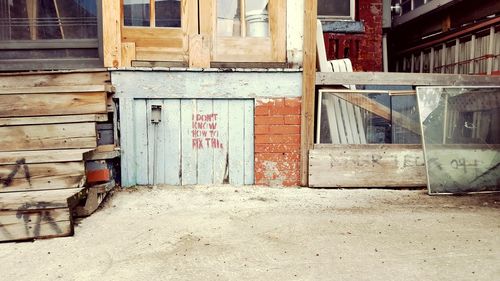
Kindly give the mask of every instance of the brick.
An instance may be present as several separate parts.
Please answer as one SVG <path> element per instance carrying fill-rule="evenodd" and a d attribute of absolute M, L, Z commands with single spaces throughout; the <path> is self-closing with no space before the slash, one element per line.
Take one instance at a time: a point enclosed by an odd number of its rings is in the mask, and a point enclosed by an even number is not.
<path fill-rule="evenodd" d="M 254 128 L 254 134 L 257 135 L 265 134 L 269 134 L 269 125 L 255 125 Z"/>
<path fill-rule="evenodd" d="M 301 123 L 301 116 L 299 115 L 286 115 L 288 116 L 284 116 L 284 124 L 289 125 L 300 125 Z"/>
<path fill-rule="evenodd" d="M 88 171 L 86 174 L 87 178 L 87 182 L 91 183 L 104 182 L 109 181 L 110 179 L 110 171 L 107 169 L 100 169 L 102 170 L 98 170 Z"/>
<path fill-rule="evenodd" d="M 278 125 L 273 125 L 271 126 L 270 127 L 270 134 L 300 134 L 300 126 L 298 125 L 282 125 L 276 126 Z"/>
<path fill-rule="evenodd" d="M 299 153 L 300 151 L 300 144 L 255 144 L 255 151 L 256 153 L 263 152 L 267 153 L 280 152 L 292 152 Z"/>
<path fill-rule="evenodd" d="M 285 106 L 281 107 L 271 107 L 270 110 L 271 115 L 300 115 L 301 111 L 301 107 L 288 107 Z"/>
<path fill-rule="evenodd" d="M 300 155 L 301 154 L 292 152 L 293 153 L 256 153 L 255 156 L 255 161 L 262 161 L 266 160 L 271 161 L 282 161 L 299 162 L 300 160 Z"/>
<path fill-rule="evenodd" d="M 294 144 L 300 144 L 300 135 L 256 135 L 255 138 L 255 143 L 258 144 L 268 143 L 273 144 L 273 143 Z"/>
<path fill-rule="evenodd" d="M 301 99 L 299 98 L 287 98 L 284 100 L 285 106 L 286 107 L 301 107 Z"/>
<path fill-rule="evenodd" d="M 284 124 L 284 117 L 282 116 L 256 116 L 255 119 L 255 125 L 277 125 Z"/>
<path fill-rule="evenodd" d="M 256 106 L 255 109 L 255 116 L 268 116 L 270 113 L 270 107 L 266 105 L 262 105 L 260 106 Z"/>

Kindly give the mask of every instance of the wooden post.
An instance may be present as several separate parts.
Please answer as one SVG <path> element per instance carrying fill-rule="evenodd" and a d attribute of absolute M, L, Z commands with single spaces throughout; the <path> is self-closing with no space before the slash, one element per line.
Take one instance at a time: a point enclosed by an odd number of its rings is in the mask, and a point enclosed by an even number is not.
<path fill-rule="evenodd" d="M 240 0 L 240 36 L 242 37 L 246 37 L 246 7 L 245 5 L 246 1 L 244 0 Z"/>
<path fill-rule="evenodd" d="M 433 73 L 434 69 L 434 47 L 432 47 L 430 51 L 430 60 L 429 73 Z"/>
<path fill-rule="evenodd" d="M 446 45 L 444 42 L 442 45 L 442 52 L 441 56 L 442 54 L 441 63 L 441 73 L 445 73 L 446 57 Z"/>
<path fill-rule="evenodd" d="M 121 64 L 121 0 L 107 0 L 102 2 L 103 33 L 102 43 L 103 45 L 104 63 L 104 67 L 119 67 Z"/>
<path fill-rule="evenodd" d="M 309 151 L 313 146 L 314 138 L 315 94 L 316 59 L 316 42 L 317 8 L 317 0 L 305 0 L 304 15 L 304 46 L 303 50 L 304 54 L 303 61 L 303 88 L 302 99 L 301 122 L 301 183 L 304 187 L 308 185 L 308 157 Z"/>
<path fill-rule="evenodd" d="M 38 2 L 34 0 L 27 0 L 26 4 L 27 6 L 27 12 L 29 21 L 30 37 L 31 40 L 37 40 L 37 22 L 36 24 L 38 13 L 38 8 L 37 4 Z"/>
<path fill-rule="evenodd" d="M 454 74 L 458 74 L 459 68 L 459 60 L 460 46 L 460 42 L 458 38 L 455 41 L 455 45 L 454 62 Z"/>

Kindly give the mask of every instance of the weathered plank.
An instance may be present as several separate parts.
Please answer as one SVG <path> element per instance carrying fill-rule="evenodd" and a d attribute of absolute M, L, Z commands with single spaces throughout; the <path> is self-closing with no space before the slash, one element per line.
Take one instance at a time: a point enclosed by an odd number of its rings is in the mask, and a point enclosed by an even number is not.
<path fill-rule="evenodd" d="M 38 116 L 76 114 L 106 113 L 106 93 L 102 92 L 93 92 L 91 93 L 67 93 L 54 96 L 54 94 L 25 94 L 3 95 L 0 100 L 0 117 Z"/>
<path fill-rule="evenodd" d="M 182 185 L 191 185 L 197 183 L 197 153 L 196 144 L 192 142 L 194 139 L 192 135 L 193 127 L 192 129 L 193 115 L 197 112 L 196 105 L 196 100 L 181 100 L 181 127 L 182 129 L 181 134 L 182 144 L 181 142 L 182 172 Z"/>
<path fill-rule="evenodd" d="M 74 123 L 70 124 L 44 125 L 11 126 L 5 127 L 0 127 L 0 151 L 40 150 L 49 149 L 89 148 L 96 148 L 96 134 L 95 123 Z"/>
<path fill-rule="evenodd" d="M 0 193 L 0 210 L 32 210 L 47 209 L 64 208 L 68 207 L 68 198 L 78 193 L 82 188 L 73 188 L 71 189 L 48 190 L 42 191 L 16 192 L 4 193 Z"/>
<path fill-rule="evenodd" d="M 0 87 L 0 95 L 5 95 L 5 94 L 9 95 L 18 94 L 40 94 L 44 93 L 49 94 L 77 93 L 96 92 L 105 92 L 107 89 L 106 85 L 102 84 L 98 85 L 84 85 L 72 86 L 68 85 L 62 86 L 49 86 L 27 87 L 14 87 L 10 88 L 4 87 Z M 18 78 L 22 80 L 22 77 Z"/>
<path fill-rule="evenodd" d="M 135 173 L 136 173 L 137 184 L 144 185 L 149 184 L 148 169 L 148 134 L 147 125 L 150 121 L 147 120 L 147 115 L 146 100 L 142 99 L 138 99 L 134 101 L 134 129 L 133 133 L 135 137 L 135 159 L 130 160 L 135 161 L 136 167 Z"/>
<path fill-rule="evenodd" d="M 134 100 L 131 98 L 122 98 L 120 101 L 120 108 L 119 112 L 120 116 L 120 129 L 121 157 L 120 161 L 121 165 L 121 174 L 122 186 L 127 187 L 135 185 L 137 183 L 135 174 L 136 174 L 135 146 L 134 121 Z"/>
<path fill-rule="evenodd" d="M 29 72 L 1 75 L 0 76 L 0 87 L 4 88 L 27 87 L 65 86 L 88 85 L 96 85 L 105 84 L 110 81 L 110 73 L 102 69 L 97 71 L 95 70 L 61 71 L 57 72 Z"/>
<path fill-rule="evenodd" d="M 359 85 L 401 85 L 424 86 L 456 86 L 460 85 L 473 86 L 496 86 L 500 84 L 500 77 L 496 76 L 469 75 L 455 74 L 405 73 L 375 72 L 365 72 L 339 73 L 335 72 L 331 73 L 325 72 L 318 72 L 316 75 L 316 85 L 319 86 L 342 85 L 346 84 Z"/>
<path fill-rule="evenodd" d="M 205 185 L 213 183 L 213 165 L 214 147 L 211 141 L 217 138 L 212 138 L 211 132 L 215 134 L 216 130 L 211 130 L 211 126 L 218 125 L 217 119 L 213 114 L 213 107 L 212 100 L 197 100 L 197 112 L 195 120 L 192 121 L 197 123 L 193 129 L 193 136 L 201 140 L 202 144 L 197 150 L 198 154 L 197 163 L 197 183 Z"/>
<path fill-rule="evenodd" d="M 12 117 L 0 118 L 0 126 L 26 125 L 49 124 L 73 123 L 86 122 L 103 122 L 108 120 L 108 114 L 82 114 L 80 115 L 74 115 L 52 116 L 28 117 Z"/>
<path fill-rule="evenodd" d="M 403 187 L 426 186 L 426 174 L 422 148 L 420 145 L 322 145 L 316 146 L 309 153 L 309 186 L 314 187 Z"/>
<path fill-rule="evenodd" d="M 69 236 L 73 231 L 70 212 L 68 208 L 63 208 L 59 209 L 34 210 L 26 211 L 0 211 L 0 242 L 43 238 Z"/>
<path fill-rule="evenodd" d="M 0 166 L 0 192 L 26 191 L 30 191 L 50 189 L 74 188 L 80 185 L 85 173 L 85 168 L 82 160 L 81 162 L 52 163 L 34 164 L 24 164 L 21 162 L 15 165 L 4 165 Z"/>
<path fill-rule="evenodd" d="M 222 184 L 228 181 L 228 146 L 229 122 L 227 121 L 229 118 L 229 100 L 214 100 L 213 103 L 214 113 L 217 114 L 219 122 L 217 124 L 217 136 L 218 141 L 223 145 L 214 151 L 213 163 L 214 175 L 214 184 Z"/>
<path fill-rule="evenodd" d="M 147 100 L 147 118 L 145 126 L 147 126 L 148 134 L 148 138 L 147 142 L 148 148 L 148 180 L 150 184 L 164 183 L 165 179 L 164 175 L 166 161 L 162 161 L 162 155 L 164 155 L 165 144 L 164 146 L 165 138 L 163 137 L 165 134 L 164 130 L 165 112 L 166 108 L 163 108 L 163 100 Z M 153 123 L 153 106 L 158 106 L 161 120 L 157 123 Z"/>
<path fill-rule="evenodd" d="M 177 99 L 163 100 L 164 110 L 163 108 L 164 116 L 164 133 L 163 138 L 165 139 L 163 151 L 164 159 L 168 159 L 165 163 L 164 171 L 163 171 L 166 184 L 176 185 L 180 185 L 181 181 L 179 172 L 181 169 L 181 117 L 180 113 L 181 107 L 181 101 Z"/>
<path fill-rule="evenodd" d="M 233 185 L 244 185 L 244 130 L 245 122 L 243 109 L 245 101 L 243 100 L 229 100 L 229 119 L 228 154 L 229 183 Z"/>
<path fill-rule="evenodd" d="M 92 150 L 90 149 L 68 149 L 64 150 L 52 150 L 48 151 L 44 150 L 34 151 L 20 151 L 4 152 L 0 152 L 0 165 L 4 165 L 15 164 L 21 161 L 28 164 L 41 163 L 68 162 L 79 161 L 83 160 L 83 154 Z"/>
<path fill-rule="evenodd" d="M 244 173 L 244 184 L 249 185 L 254 183 L 254 100 L 245 100 L 243 109 L 244 113 L 244 123 L 243 121 L 244 131 L 243 143 L 244 147 L 243 163 Z"/>

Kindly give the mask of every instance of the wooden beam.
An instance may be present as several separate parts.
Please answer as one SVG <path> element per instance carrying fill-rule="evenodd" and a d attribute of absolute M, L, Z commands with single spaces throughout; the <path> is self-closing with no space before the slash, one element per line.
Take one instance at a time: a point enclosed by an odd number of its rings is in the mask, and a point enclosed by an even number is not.
<path fill-rule="evenodd" d="M 49 72 L 34 72 L 12 73 L 0 73 L 0 89 L 7 88 L 23 88 L 39 87 L 60 86 L 71 87 L 79 85 L 95 85 L 106 84 L 110 79 L 110 74 L 104 69 L 90 69 L 86 70 Z"/>
<path fill-rule="evenodd" d="M 310 152 L 310 174 L 309 185 L 312 187 L 424 187 L 426 184 L 426 172 L 423 151 L 421 145 L 397 145 L 393 144 L 387 145 L 375 144 L 371 145 L 316 145 Z"/>
<path fill-rule="evenodd" d="M 316 86 L 325 86 L 349 84 L 358 85 L 400 85 L 423 86 L 460 86 L 464 85 L 471 86 L 496 86 L 500 85 L 500 77 L 496 76 L 485 76 L 473 75 L 455 74 L 403 73 L 365 72 L 336 73 L 318 72 L 316 75 Z"/>
<path fill-rule="evenodd" d="M 0 144 L 1 142 L 0 151 L 42 150 L 57 149 L 84 148 L 96 148 L 96 134 L 95 123 L 87 123 L 60 124 L 52 125 L 37 125 L 0 127 Z"/>
<path fill-rule="evenodd" d="M 28 94 L 51 93 L 57 94 L 62 93 L 72 93 L 95 92 L 103 92 L 107 89 L 105 85 L 84 85 L 80 86 L 52 86 L 30 87 L 14 87 L 8 88 L 4 87 L 0 87 L 0 95 L 5 94 Z M 18 78 L 22 80 L 22 77 Z"/>
<path fill-rule="evenodd" d="M 95 93 L 68 93 L 55 95 L 53 94 L 25 94 L 1 95 L 0 102 L 0 117 L 13 117 L 36 116 L 70 115 L 75 114 L 83 114 L 106 113 L 106 93 L 101 92 Z"/>
<path fill-rule="evenodd" d="M 82 122 L 103 122 L 108 121 L 108 114 L 81 114 L 79 115 L 71 115 L 53 116 L 31 117 L 16 117 L 0 118 L 0 126 L 28 125 L 47 124 L 77 123 Z"/>
<path fill-rule="evenodd" d="M 0 185 L 0 193 L 8 192 L 29 191 L 50 190 L 81 187 L 82 181 L 85 174 L 85 169 L 83 161 L 77 162 L 53 163 L 28 164 L 0 165 L 0 178 L 5 179 L 9 179 L 9 181 L 3 181 Z"/>
<path fill-rule="evenodd" d="M 0 152 L 0 165 L 11 165 L 16 163 L 21 160 L 27 164 L 44 163 L 65 162 L 82 161 L 85 154 L 93 149 L 67 149 L 65 150 L 54 150 L 22 151 Z"/>
<path fill-rule="evenodd" d="M 64 208 L 68 207 L 68 198 L 79 192 L 82 188 L 75 188 L 71 189 L 51 190 L 46 191 L 26 192 L 0 193 L 0 210 L 12 210 L 16 211 L 19 210 L 23 211 L 28 210 L 51 209 L 56 208 Z M 46 204 L 40 205 L 39 202 L 46 202 Z"/>
<path fill-rule="evenodd" d="M 103 31 L 103 45 L 104 59 L 103 57 L 105 67 L 117 67 L 121 66 L 121 0 L 103 0 L 102 3 Z"/>
<path fill-rule="evenodd" d="M 317 18 L 317 0 L 310 0 L 305 1 L 304 14 L 304 41 L 303 76 L 303 88 L 302 99 L 301 122 L 301 183 L 304 187 L 308 185 L 308 154 L 314 143 L 314 126 L 315 106 L 316 52 L 316 40 Z"/>

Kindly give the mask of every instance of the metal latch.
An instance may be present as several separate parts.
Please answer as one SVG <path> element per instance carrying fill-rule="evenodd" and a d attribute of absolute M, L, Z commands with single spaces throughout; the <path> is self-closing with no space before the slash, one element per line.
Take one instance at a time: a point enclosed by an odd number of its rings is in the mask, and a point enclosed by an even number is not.
<path fill-rule="evenodd" d="M 161 122 L 161 112 L 162 106 L 160 105 L 152 105 L 151 108 L 151 121 L 153 124 L 157 124 Z"/>

